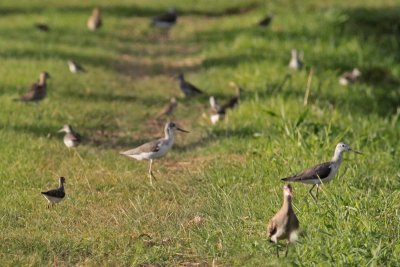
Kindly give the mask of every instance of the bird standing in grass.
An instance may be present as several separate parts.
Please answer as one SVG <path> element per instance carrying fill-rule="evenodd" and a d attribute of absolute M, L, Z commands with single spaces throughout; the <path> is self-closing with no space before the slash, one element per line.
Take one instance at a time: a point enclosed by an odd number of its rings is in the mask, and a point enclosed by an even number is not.
<path fill-rule="evenodd" d="M 81 72 L 86 72 L 86 70 L 78 63 L 74 61 L 70 60 L 67 61 L 67 62 L 70 72 L 75 74 Z"/>
<path fill-rule="evenodd" d="M 300 58 L 298 51 L 296 49 L 292 49 L 291 52 L 291 59 L 289 63 L 289 68 L 295 70 L 299 70 L 303 67 L 303 63 Z"/>
<path fill-rule="evenodd" d="M 137 160 L 144 160 L 142 159 L 150 160 L 149 172 L 148 172 L 150 180 L 150 184 L 152 185 L 152 178 L 156 179 L 155 178 L 152 171 L 152 164 L 153 160 L 164 156 L 171 148 L 174 143 L 174 136 L 175 130 L 188 133 L 189 132 L 180 128 L 173 122 L 167 122 L 164 129 L 165 137 L 160 139 L 146 143 L 136 148 L 120 153 L 121 154 L 133 158 Z"/>
<path fill-rule="evenodd" d="M 169 9 L 168 12 L 153 18 L 151 24 L 151 25 L 159 28 L 168 30 L 173 26 L 176 24 L 178 15 L 177 17 L 176 9 L 172 7 L 172 8 Z"/>
<path fill-rule="evenodd" d="M 342 142 L 337 144 L 332 160 L 324 163 L 318 164 L 290 177 L 283 178 L 282 181 L 293 182 L 299 182 L 313 185 L 309 191 L 309 192 L 315 201 L 318 197 L 318 190 L 321 183 L 325 183 L 331 181 L 337 172 L 339 168 L 343 158 L 343 153 L 349 151 L 359 154 L 361 154 L 361 152 L 353 150 L 350 146 Z M 312 195 L 312 191 L 316 185 L 317 188 L 316 196 Z"/>
<path fill-rule="evenodd" d="M 101 12 L 100 8 L 97 7 L 93 9 L 92 14 L 89 18 L 87 22 L 87 26 L 90 30 L 94 31 L 98 29 L 102 26 Z"/>
<path fill-rule="evenodd" d="M 158 117 L 167 116 L 171 116 L 175 111 L 177 107 L 177 101 L 175 97 L 173 97 L 169 100 L 171 101 L 162 109 L 158 115 Z"/>
<path fill-rule="evenodd" d="M 186 81 L 183 73 L 180 73 L 177 78 L 180 82 L 180 87 L 185 96 L 199 95 L 204 93 L 202 91 L 192 84 Z"/>
<path fill-rule="evenodd" d="M 64 132 L 66 133 L 63 139 L 64 143 L 68 148 L 77 147 L 81 142 L 81 137 L 79 133 L 75 132 L 71 126 L 67 124 L 65 125 L 64 125 L 62 129 L 59 130 L 59 132 Z"/>
<path fill-rule="evenodd" d="M 50 208 L 50 204 L 54 205 L 55 204 L 63 200 L 65 196 L 65 192 L 64 187 L 65 179 L 64 177 L 60 177 L 59 180 L 59 188 L 51 190 L 45 192 L 41 192 L 41 193 L 48 201 L 48 208 Z"/>
<path fill-rule="evenodd" d="M 39 77 L 39 81 L 35 83 L 32 85 L 30 90 L 24 95 L 19 98 L 14 100 L 18 101 L 29 102 L 37 102 L 42 100 L 46 97 L 47 91 L 47 81 L 50 77 L 50 75 L 46 72 L 41 72 Z"/>
<path fill-rule="evenodd" d="M 267 16 L 263 18 L 263 19 L 258 22 L 258 26 L 265 27 L 269 26 L 273 19 L 273 16 L 271 15 L 267 15 Z"/>
<path fill-rule="evenodd" d="M 221 106 L 218 105 L 214 96 L 210 96 L 211 115 L 210 117 L 212 124 L 216 124 L 219 120 L 223 120 L 225 116 L 227 110 L 235 108 L 238 104 L 240 99 L 240 95 L 242 90 L 239 86 L 236 90 L 236 95 L 229 99 L 226 103 Z"/>
<path fill-rule="evenodd" d="M 276 244 L 276 251 L 278 259 L 279 257 L 278 241 L 280 240 L 287 239 L 287 242 L 285 256 L 285 258 L 288 254 L 289 243 L 292 243 L 296 241 L 298 236 L 299 221 L 293 209 L 292 205 L 292 201 L 293 195 L 292 188 L 290 184 L 286 184 L 283 188 L 283 204 L 281 208 L 273 217 L 268 223 L 267 232 L 268 238 Z"/>
<path fill-rule="evenodd" d="M 359 69 L 357 68 L 355 68 L 351 71 L 349 71 L 342 74 L 339 79 L 339 84 L 345 86 L 346 86 L 350 84 L 354 83 L 358 80 L 361 75 L 361 73 Z"/>
<path fill-rule="evenodd" d="M 40 31 L 44 32 L 48 32 L 50 29 L 48 25 L 43 23 L 37 23 L 33 25 L 35 26 L 34 27 Z"/>

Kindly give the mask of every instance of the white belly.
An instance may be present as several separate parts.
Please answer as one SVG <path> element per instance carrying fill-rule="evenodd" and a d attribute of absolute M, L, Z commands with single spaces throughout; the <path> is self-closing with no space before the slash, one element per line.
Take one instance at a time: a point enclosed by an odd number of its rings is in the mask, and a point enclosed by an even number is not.
<path fill-rule="evenodd" d="M 159 158 L 163 156 L 169 151 L 173 144 L 173 140 L 166 140 L 162 142 L 162 143 L 159 150 L 156 152 L 143 152 L 139 154 L 133 155 L 129 155 L 129 157 L 131 157 L 137 160 L 147 160 Z"/>
<path fill-rule="evenodd" d="M 43 196 L 51 203 L 57 203 L 63 200 L 63 198 L 58 198 L 50 196 L 44 195 Z"/>

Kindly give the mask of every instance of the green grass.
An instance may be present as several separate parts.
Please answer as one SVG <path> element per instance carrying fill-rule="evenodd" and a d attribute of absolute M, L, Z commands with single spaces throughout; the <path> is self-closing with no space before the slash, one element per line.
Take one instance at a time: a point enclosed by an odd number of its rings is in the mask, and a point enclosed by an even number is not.
<path fill-rule="evenodd" d="M 398 266 L 400 262 L 400 63 L 400 6 L 395 0 L 317 1 L 182 1 L 25 1 L 3 1 L 0 10 L 0 106 L 0 261 L 2 266 L 72 266 L 202 265 L 233 266 L 367 266 Z M 299 242 L 290 248 L 288 259 L 275 259 L 275 249 L 266 238 L 266 222 L 281 206 L 282 184 L 280 179 L 318 162 L 331 159 L 335 145 L 342 140 L 365 153 L 361 157 L 348 153 L 335 179 L 324 187 L 317 206 L 308 194 L 309 186 L 294 183 L 294 203 L 302 231 Z M 148 162 L 139 162 L 123 157 L 117 153 L 161 135 L 164 122 L 153 119 L 171 96 L 179 96 L 179 105 L 174 119 L 191 134 L 178 134 L 174 149 L 164 158 L 154 162 L 157 179 L 154 188 L 149 185 L 147 175 Z M 188 79 L 208 93 L 223 99 L 233 94 L 228 81 L 234 81 L 246 89 L 240 106 L 229 114 L 225 121 L 213 127 L 203 115 L 208 112 L 208 98 L 184 99 L 173 76 L 184 70 Z M 25 91 L 43 69 L 50 73 L 48 98 L 38 105 L 17 103 L 11 100 Z M 162 40 L 160 33 L 149 27 L 149 18 L 174 5 L 182 16 L 167 40 Z M 66 176 L 67 199 L 49 211 L 40 191 L 55 187 L 59 176 Z M 85 137 L 85 144 L 69 152 L 56 131 L 69 122 Z M 97 32 L 88 32 L 84 25 L 94 5 L 103 7 L 104 28 Z M 338 83 L 339 73 L 358 66 L 364 74 L 360 82 L 349 87 L 341 87 Z M 299 72 L 290 72 L 287 67 L 290 50 L 295 47 L 304 53 L 305 69 Z M 71 58 L 81 62 L 88 70 L 88 74 L 72 75 L 67 69 L 66 60 Z M 265 30 L 253 26 L 267 13 L 276 14 L 273 23 Z M 315 69 L 307 106 L 303 104 L 308 75 L 311 68 Z M 49 33 L 36 32 L 32 24 L 45 21 L 52 28 Z M 223 15 L 226 10 L 234 9 L 249 5 L 249 11 L 243 14 Z M 194 223 L 195 216 L 200 216 L 202 222 Z M 291 79 L 281 85 L 287 73 Z"/>

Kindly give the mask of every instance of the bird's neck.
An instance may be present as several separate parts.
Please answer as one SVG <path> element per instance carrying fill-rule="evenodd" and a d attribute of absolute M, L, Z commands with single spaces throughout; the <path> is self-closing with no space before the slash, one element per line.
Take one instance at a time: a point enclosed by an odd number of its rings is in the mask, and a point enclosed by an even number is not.
<path fill-rule="evenodd" d="M 335 149 L 334 157 L 333 155 L 332 161 L 336 163 L 339 163 L 340 164 L 342 160 L 342 151 L 336 150 Z"/>
<path fill-rule="evenodd" d="M 173 132 L 168 130 L 167 128 L 165 131 L 165 139 L 168 140 L 172 140 L 172 141 L 174 140 L 174 136 Z"/>
<path fill-rule="evenodd" d="M 290 212 L 292 209 L 292 198 L 289 196 L 284 196 L 284 201 L 282 206 L 282 210 L 286 213 L 286 212 Z"/>
<path fill-rule="evenodd" d="M 63 191 L 64 191 L 64 183 L 62 182 L 60 182 L 60 186 L 59 189 Z"/>
<path fill-rule="evenodd" d="M 39 84 L 41 85 L 45 85 L 46 83 L 46 78 L 44 76 L 40 76 L 39 80 Z"/>

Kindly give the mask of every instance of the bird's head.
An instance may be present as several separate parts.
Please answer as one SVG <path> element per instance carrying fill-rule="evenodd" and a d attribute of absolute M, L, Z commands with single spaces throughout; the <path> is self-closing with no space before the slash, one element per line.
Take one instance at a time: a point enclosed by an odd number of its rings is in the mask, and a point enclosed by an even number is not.
<path fill-rule="evenodd" d="M 72 129 L 70 125 L 66 124 L 62 127 L 64 128 L 62 128 L 57 132 L 64 132 L 68 133 L 71 132 L 71 128 Z"/>
<path fill-rule="evenodd" d="M 62 184 L 66 183 L 65 180 L 65 178 L 64 177 L 60 177 L 59 180 L 60 184 Z"/>
<path fill-rule="evenodd" d="M 289 197 L 292 198 L 293 196 L 292 186 L 289 184 L 285 184 L 283 188 L 283 192 L 285 197 Z"/>
<path fill-rule="evenodd" d="M 165 127 L 167 132 L 169 133 L 167 134 L 172 134 L 176 130 L 187 133 L 189 133 L 189 132 L 183 129 L 179 128 L 175 122 L 168 122 Z"/>
<path fill-rule="evenodd" d="M 344 152 L 351 151 L 358 154 L 361 154 L 361 152 L 354 150 L 347 144 L 342 142 L 341 142 L 339 143 L 338 143 L 336 147 L 336 151 L 340 152 Z"/>

